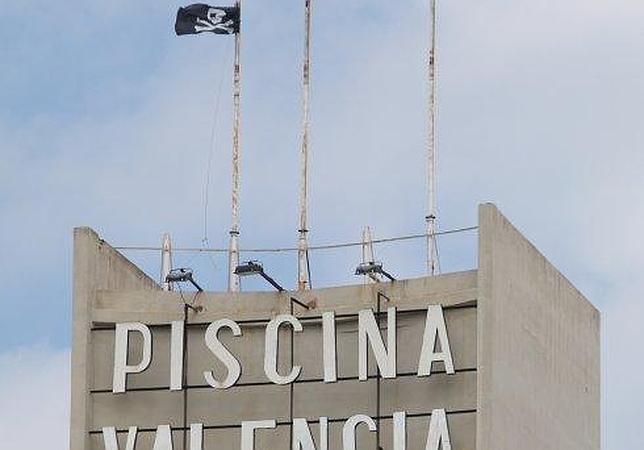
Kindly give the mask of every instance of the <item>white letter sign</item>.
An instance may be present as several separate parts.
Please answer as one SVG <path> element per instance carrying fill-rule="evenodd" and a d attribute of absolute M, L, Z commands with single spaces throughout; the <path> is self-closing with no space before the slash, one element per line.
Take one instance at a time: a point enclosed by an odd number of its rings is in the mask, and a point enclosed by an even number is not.
<path fill-rule="evenodd" d="M 351 417 L 347 420 L 343 428 L 343 450 L 356 450 L 356 428 L 360 423 L 364 423 L 368 425 L 369 431 L 374 432 L 377 428 L 376 424 L 372 418 L 366 415 L 359 414 Z"/>
<path fill-rule="evenodd" d="M 153 450 L 173 450 L 172 435 L 171 429 L 169 425 L 161 425 L 157 427 Z"/>
<path fill-rule="evenodd" d="M 199 423 L 195 423 L 190 425 L 190 450 L 203 450 L 203 424 Z"/>
<path fill-rule="evenodd" d="M 406 412 L 395 412 L 393 415 L 393 450 L 406 450 Z"/>
<path fill-rule="evenodd" d="M 275 384 L 284 385 L 294 382 L 298 377 L 301 371 L 301 366 L 293 366 L 291 372 L 286 376 L 280 375 L 277 370 L 278 352 L 278 336 L 280 324 L 287 322 L 291 324 L 295 332 L 302 332 L 302 325 L 298 319 L 291 315 L 279 315 L 269 322 L 266 328 L 265 341 L 265 349 L 264 368 L 267 378 Z"/>
<path fill-rule="evenodd" d="M 323 348 L 324 383 L 337 382 L 337 365 L 336 342 L 335 312 L 326 312 L 322 314 Z"/>
<path fill-rule="evenodd" d="M 113 378 L 113 393 L 124 393 L 126 388 L 126 377 L 128 373 L 141 373 L 148 367 L 151 361 L 152 351 L 152 339 L 150 330 L 146 325 L 137 322 L 135 323 L 122 323 L 116 324 L 115 337 L 114 363 Z M 137 365 L 127 365 L 128 354 L 129 334 L 132 331 L 137 331 L 142 335 L 143 341 L 143 350 L 142 359 Z"/>
<path fill-rule="evenodd" d="M 255 429 L 271 429 L 276 428 L 276 420 L 261 420 L 259 421 L 243 421 L 241 427 L 241 450 L 255 450 Z"/>
<path fill-rule="evenodd" d="M 319 427 L 320 433 L 320 443 L 319 448 L 316 449 L 311 433 L 307 420 L 303 418 L 294 418 L 292 426 L 292 450 L 328 450 L 328 417 L 320 417 Z"/>
<path fill-rule="evenodd" d="M 358 323 L 359 369 L 359 380 L 363 381 L 368 379 L 368 353 L 367 342 L 370 342 L 377 364 L 383 378 L 396 378 L 396 307 L 391 307 L 387 309 L 387 349 L 385 347 L 378 324 L 371 309 L 363 310 L 359 311 Z"/>
<path fill-rule="evenodd" d="M 217 389 L 226 389 L 234 385 L 238 380 L 241 374 L 241 366 L 239 362 L 221 342 L 218 338 L 218 333 L 221 328 L 226 327 L 232 330 L 234 336 L 241 336 L 242 332 L 238 324 L 230 319 L 222 319 L 214 322 L 209 325 L 206 331 L 205 338 L 206 345 L 219 360 L 223 362 L 227 369 L 228 373 L 224 381 L 220 382 L 215 379 L 212 371 L 204 371 L 204 378 L 209 385 Z"/>
<path fill-rule="evenodd" d="M 115 427 L 104 427 L 102 430 L 105 450 L 119 450 L 119 448 L 116 431 Z M 137 436 L 137 426 L 133 426 L 129 428 L 126 444 L 125 450 L 134 450 L 135 448 Z"/>
<path fill-rule="evenodd" d="M 430 376 L 433 362 L 439 361 L 443 361 L 447 374 L 453 374 L 455 373 L 442 305 L 432 305 L 428 307 L 424 334 L 418 370 L 418 376 Z M 441 351 L 436 351 L 437 339 L 439 342 Z"/>
<path fill-rule="evenodd" d="M 184 321 L 173 321 L 171 324 L 171 334 L 170 363 L 171 369 L 170 386 L 170 390 L 174 391 L 178 390 L 182 390 L 183 374 L 184 332 Z"/>
<path fill-rule="evenodd" d="M 451 450 L 451 445 L 445 409 L 436 409 L 432 411 L 428 434 L 428 437 L 426 445 L 426 450 L 439 450 L 442 443 L 442 450 Z"/>

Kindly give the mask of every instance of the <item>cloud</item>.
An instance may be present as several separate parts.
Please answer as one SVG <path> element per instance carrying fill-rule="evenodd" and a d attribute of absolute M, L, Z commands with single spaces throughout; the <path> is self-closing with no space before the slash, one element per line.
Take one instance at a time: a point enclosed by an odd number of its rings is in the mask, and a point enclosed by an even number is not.
<path fill-rule="evenodd" d="M 32 346 L 0 353 L 0 432 L 4 448 L 36 450 L 40 449 L 63 450 L 68 448 L 70 367 L 68 351 L 54 350 L 46 346 Z"/>

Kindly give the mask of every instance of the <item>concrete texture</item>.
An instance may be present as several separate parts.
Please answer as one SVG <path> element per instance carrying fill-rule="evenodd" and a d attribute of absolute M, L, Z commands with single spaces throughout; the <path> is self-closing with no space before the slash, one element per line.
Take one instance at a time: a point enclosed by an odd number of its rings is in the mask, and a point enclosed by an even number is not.
<path fill-rule="evenodd" d="M 595 450 L 600 448 L 600 314 L 568 280 L 555 269 L 502 215 L 493 204 L 485 204 L 479 208 L 478 329 L 478 411 L 477 450 Z"/>
<path fill-rule="evenodd" d="M 99 238 L 94 231 L 86 227 L 74 229 L 73 307 L 72 354 L 72 378 L 70 436 L 70 450 L 83 450 L 88 448 L 90 442 L 88 432 L 92 423 L 92 413 L 90 391 L 93 381 L 92 361 L 94 354 L 91 326 L 93 322 L 92 311 L 97 291 L 102 290 L 159 290 L 158 285 L 136 266 Z"/>

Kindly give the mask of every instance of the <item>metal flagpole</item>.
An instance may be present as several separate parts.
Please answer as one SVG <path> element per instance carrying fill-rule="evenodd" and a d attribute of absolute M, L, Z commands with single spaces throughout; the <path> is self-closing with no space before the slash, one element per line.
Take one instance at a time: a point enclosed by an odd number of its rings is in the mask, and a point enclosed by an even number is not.
<path fill-rule="evenodd" d="M 233 75 L 233 124 L 232 147 L 232 197 L 231 201 L 232 217 L 230 233 L 229 252 L 229 257 L 228 261 L 229 265 L 228 292 L 238 292 L 240 288 L 239 278 L 234 272 L 239 263 L 239 205 L 240 171 L 239 165 L 240 155 L 240 138 L 241 112 L 240 108 L 241 82 L 240 52 L 241 48 L 241 18 L 239 32 L 235 34 L 235 49 Z M 239 10 L 241 15 L 241 0 L 236 0 L 235 5 Z"/>
<path fill-rule="evenodd" d="M 298 290 L 304 290 L 310 288 L 309 269 L 308 261 L 307 222 L 308 194 L 308 157 L 309 135 L 309 112 L 310 90 L 310 40 L 311 18 L 311 0 L 305 0 L 305 35 L 302 80 L 302 104 L 303 110 L 301 136 L 300 167 L 300 185 L 298 257 Z"/>
<path fill-rule="evenodd" d="M 434 275 L 437 270 L 437 250 L 435 233 L 436 231 L 436 80 L 437 82 L 436 71 L 437 29 L 437 9 L 436 0 L 430 0 L 430 15 L 431 39 L 429 48 L 428 61 L 429 106 L 428 109 L 428 151 L 427 155 L 428 161 L 428 178 L 427 182 L 428 206 L 426 217 L 427 249 L 427 270 L 430 275 Z"/>

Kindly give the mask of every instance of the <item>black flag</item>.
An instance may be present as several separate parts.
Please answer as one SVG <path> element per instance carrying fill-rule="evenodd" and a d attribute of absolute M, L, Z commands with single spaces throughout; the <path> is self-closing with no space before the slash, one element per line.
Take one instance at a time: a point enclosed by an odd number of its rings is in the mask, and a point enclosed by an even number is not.
<path fill-rule="evenodd" d="M 215 7 L 204 4 L 194 4 L 183 8 L 179 8 L 177 15 L 175 26 L 176 35 L 197 34 L 204 32 L 211 32 L 217 34 L 234 34 L 239 32 L 240 24 L 240 9 L 237 7 Z"/>

